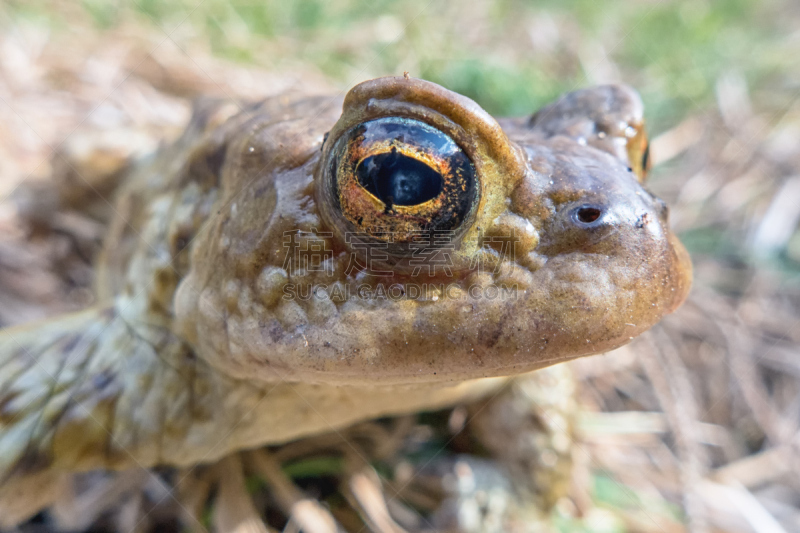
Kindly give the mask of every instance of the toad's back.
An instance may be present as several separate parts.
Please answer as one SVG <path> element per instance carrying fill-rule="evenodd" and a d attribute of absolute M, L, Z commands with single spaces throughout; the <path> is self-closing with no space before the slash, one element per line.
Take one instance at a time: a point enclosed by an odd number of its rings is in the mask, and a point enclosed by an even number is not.
<path fill-rule="evenodd" d="M 301 166 L 318 151 L 324 134 L 338 116 L 342 104 L 339 98 L 293 95 L 275 97 L 253 104 L 213 99 L 198 100 L 195 104 L 191 121 L 182 135 L 174 144 L 166 146 L 134 168 L 118 192 L 105 245 L 97 264 L 98 274 L 97 291 L 99 300 L 112 299 L 125 290 L 143 290 L 146 286 L 155 310 L 160 302 L 165 302 L 164 310 L 172 315 L 171 302 L 175 286 L 188 271 L 190 244 L 203 224 L 220 206 L 215 204 L 219 197 L 222 174 L 229 152 L 241 148 L 254 133 L 278 142 L 259 146 L 262 168 L 231 168 L 226 170 L 252 180 L 255 175 L 267 176 Z"/>
<path fill-rule="evenodd" d="M 497 122 L 469 99 L 422 80 L 383 77 L 354 87 L 345 99 L 281 97 L 244 107 L 224 102 L 201 102 L 183 138 L 139 166 L 122 186 L 98 269 L 99 307 L 44 323 L 7 330 L 0 334 L 0 477 L 107 467 L 205 462 L 242 448 L 283 441 L 372 417 L 445 405 L 496 387 L 502 377 L 615 348 L 647 329 L 682 302 L 689 288 L 690 266 L 685 251 L 669 231 L 664 204 L 642 187 L 645 146 L 640 101 L 629 88 L 609 86 L 572 93 L 528 119 Z"/>

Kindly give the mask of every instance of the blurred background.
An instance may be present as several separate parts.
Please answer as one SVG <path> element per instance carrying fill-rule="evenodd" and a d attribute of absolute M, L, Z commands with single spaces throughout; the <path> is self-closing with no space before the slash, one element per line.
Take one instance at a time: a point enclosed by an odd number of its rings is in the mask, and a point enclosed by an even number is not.
<path fill-rule="evenodd" d="M 560 531 L 707 531 L 760 532 L 800 531 L 800 69 L 800 3 L 793 0 L 491 1 L 403 0 L 298 0 L 66 1 L 5 1 L 0 4 L 0 327 L 91 305 L 92 256 L 103 233 L 102 223 L 67 211 L 37 225 L 37 213 L 26 212 L 26 197 L 58 180 L 70 180 L 78 191 L 110 173 L 121 173 L 132 160 L 175 138 L 188 121 L 192 99 L 201 94 L 254 99 L 288 90 L 340 94 L 364 79 L 407 72 L 468 96 L 497 116 L 527 115 L 564 92 L 597 83 L 624 82 L 639 90 L 644 100 L 653 161 L 649 187 L 671 205 L 671 223 L 693 256 L 696 282 L 689 302 L 650 334 L 613 353 L 573 363 L 580 407 L 573 458 L 577 469 L 569 497 L 559 500 L 551 520 Z"/>

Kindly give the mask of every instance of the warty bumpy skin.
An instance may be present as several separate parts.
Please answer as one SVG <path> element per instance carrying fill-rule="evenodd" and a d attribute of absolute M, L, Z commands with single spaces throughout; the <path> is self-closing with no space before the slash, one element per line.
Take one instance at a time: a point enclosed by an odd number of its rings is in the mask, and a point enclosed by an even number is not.
<path fill-rule="evenodd" d="M 116 210 L 97 269 L 98 306 L 80 313 L 0 332 L 0 478 L 9 488 L 94 468 L 192 464 L 211 461 L 242 448 L 286 441 L 379 416 L 440 407 L 494 391 L 509 376 L 618 347 L 650 328 L 685 299 L 692 280 L 687 252 L 669 230 L 666 206 L 642 185 L 647 166 L 641 102 L 633 90 L 617 85 L 573 92 L 530 117 L 497 121 L 471 100 L 423 80 L 399 77 L 371 80 L 354 87 L 344 99 L 287 95 L 252 104 L 204 100 L 181 138 L 135 168 L 117 193 Z M 428 184 L 429 194 L 457 194 L 447 183 L 468 183 L 462 174 L 449 181 L 446 172 L 455 172 L 434 142 L 411 138 L 388 122 L 387 139 L 367 140 L 357 127 L 389 117 L 424 124 L 444 134 L 471 162 L 475 187 L 457 199 L 462 205 L 441 243 L 424 213 L 443 213 L 449 199 L 441 196 L 416 205 L 397 205 L 358 189 L 358 181 L 338 173 L 359 171 L 355 149 L 379 155 L 406 174 L 390 174 L 400 188 L 421 179 L 407 157 L 436 165 L 443 184 Z M 418 227 L 427 256 L 411 245 L 416 235 L 366 236 L 357 231 L 359 216 L 340 207 L 356 200 L 398 228 Z"/>

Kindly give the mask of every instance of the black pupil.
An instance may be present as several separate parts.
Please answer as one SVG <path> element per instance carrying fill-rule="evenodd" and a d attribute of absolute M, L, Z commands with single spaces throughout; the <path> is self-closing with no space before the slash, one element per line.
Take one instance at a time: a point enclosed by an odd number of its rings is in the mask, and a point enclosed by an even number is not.
<path fill-rule="evenodd" d="M 586 224 L 591 223 L 595 221 L 600 217 L 601 213 L 600 209 L 593 207 L 586 206 L 580 208 L 577 212 L 577 217 L 579 221 Z"/>
<path fill-rule="evenodd" d="M 418 205 L 437 197 L 443 189 L 443 180 L 441 175 L 426 164 L 414 158 L 399 153 L 394 149 L 388 153 L 384 153 L 368 157 L 359 164 L 356 171 L 359 183 L 368 191 L 389 206 L 395 205 L 404 206 Z"/>

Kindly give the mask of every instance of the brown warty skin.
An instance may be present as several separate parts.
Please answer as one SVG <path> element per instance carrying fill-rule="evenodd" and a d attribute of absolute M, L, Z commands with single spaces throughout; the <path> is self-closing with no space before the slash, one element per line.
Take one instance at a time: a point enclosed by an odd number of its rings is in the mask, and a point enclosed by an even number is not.
<path fill-rule="evenodd" d="M 374 417 L 438 408 L 487 394 L 510 376 L 619 347 L 652 326 L 684 301 L 691 283 L 691 266 L 685 249 L 669 231 L 666 206 L 641 185 L 647 166 L 641 102 L 635 91 L 623 86 L 604 86 L 573 92 L 530 117 L 496 121 L 472 100 L 420 79 L 392 77 L 363 82 L 341 99 L 288 94 L 251 105 L 220 101 L 199 103 L 183 137 L 134 169 L 117 192 L 114 217 L 97 268 L 97 306 L 82 312 L 0 332 L 0 486 L 13 487 L 86 469 L 165 465 L 183 466 L 212 461 L 238 450 L 319 433 Z M 417 204 L 371 194 L 359 183 L 360 161 L 376 153 L 388 161 L 420 161 L 443 176 L 440 195 Z M 455 158 L 447 158 L 409 129 L 442 134 Z M 383 138 L 400 123 L 398 136 Z M 391 237 L 374 230 L 391 227 Z"/>

